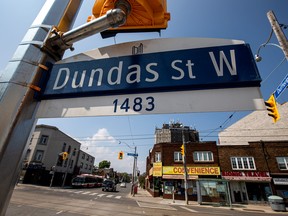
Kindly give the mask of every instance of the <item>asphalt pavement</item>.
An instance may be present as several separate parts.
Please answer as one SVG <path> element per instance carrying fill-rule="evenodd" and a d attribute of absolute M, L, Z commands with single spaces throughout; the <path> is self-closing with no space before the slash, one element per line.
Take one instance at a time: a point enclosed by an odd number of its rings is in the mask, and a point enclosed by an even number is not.
<path fill-rule="evenodd" d="M 206 204 L 200 204 L 196 202 L 192 201 L 189 201 L 188 204 L 190 206 L 196 206 L 208 208 L 222 208 L 241 211 L 252 212 L 257 212 L 261 213 L 261 212 L 265 213 L 276 214 L 280 214 L 287 215 L 288 208 L 286 208 L 286 212 L 276 211 L 272 210 L 271 206 L 267 204 L 267 205 L 263 204 L 259 205 L 249 204 L 246 205 L 232 204 L 232 206 L 219 206 L 214 204 L 210 204 L 204 203 Z M 137 192 L 134 196 L 129 194 L 128 196 L 132 199 L 133 199 L 140 202 L 155 203 L 153 204 L 159 203 L 157 204 L 176 205 L 180 205 L 187 206 L 184 200 L 180 200 L 164 199 L 161 197 L 152 197 L 152 196 L 148 191 L 138 187 Z"/>

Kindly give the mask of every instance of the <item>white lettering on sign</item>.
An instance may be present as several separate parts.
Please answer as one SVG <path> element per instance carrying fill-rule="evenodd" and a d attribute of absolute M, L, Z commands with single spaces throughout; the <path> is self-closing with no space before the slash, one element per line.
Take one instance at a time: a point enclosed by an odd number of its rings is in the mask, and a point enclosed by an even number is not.
<path fill-rule="evenodd" d="M 223 76 L 223 60 L 224 60 L 227 67 L 231 75 L 237 75 L 236 63 L 235 54 L 235 50 L 230 50 L 230 53 L 232 66 L 231 66 L 226 57 L 223 51 L 220 51 L 219 53 L 220 59 L 219 57 L 220 65 L 217 64 L 215 57 L 213 52 L 209 52 L 209 54 L 214 66 L 214 68 L 218 76 Z"/>
<path fill-rule="evenodd" d="M 172 68 L 179 72 L 181 74 L 177 77 L 178 76 L 174 76 L 170 77 L 174 80 L 179 80 L 183 79 L 185 75 L 185 71 L 181 68 L 176 66 L 176 63 L 181 63 L 182 65 L 182 60 L 176 60 L 171 63 Z M 193 66 L 194 66 L 194 62 L 193 64 L 191 60 L 188 60 L 186 66 L 187 66 L 189 78 L 193 79 L 197 77 L 193 75 L 192 65 Z"/>
<path fill-rule="evenodd" d="M 147 63 L 144 67 L 138 64 L 126 65 L 124 69 L 124 61 L 120 61 L 115 64 L 117 65 L 111 67 L 106 73 L 103 68 L 96 68 L 88 70 L 84 69 L 81 71 L 78 70 L 72 71 L 68 67 L 59 68 L 53 87 L 53 90 L 57 90 L 62 89 L 69 86 L 73 89 L 82 88 L 86 82 L 87 87 L 92 87 L 94 86 L 101 87 L 106 83 L 111 86 L 119 86 L 123 84 L 132 84 L 144 82 L 151 83 L 158 81 L 160 77 L 159 71 L 161 66 L 155 62 Z M 172 80 L 197 79 L 196 75 L 194 74 L 195 64 L 192 60 L 183 60 L 177 59 L 172 61 L 168 67 L 170 67 L 171 71 L 170 79 Z M 235 54 L 235 50 L 230 50 L 230 63 L 222 50 L 219 53 L 219 60 L 218 63 L 213 52 L 209 52 L 210 58 L 213 64 L 215 70 L 218 77 L 224 76 L 224 63 L 229 71 L 231 76 L 237 75 L 236 61 Z M 145 74 L 144 78 L 142 73 L 146 73 Z M 165 77 L 165 73 L 161 75 Z M 106 82 L 103 80 L 106 79 Z"/>

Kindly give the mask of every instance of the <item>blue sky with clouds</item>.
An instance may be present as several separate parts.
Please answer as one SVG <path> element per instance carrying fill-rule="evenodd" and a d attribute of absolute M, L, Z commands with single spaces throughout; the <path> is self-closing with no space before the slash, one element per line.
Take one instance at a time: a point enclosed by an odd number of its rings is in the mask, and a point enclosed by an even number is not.
<path fill-rule="evenodd" d="M 82 52 L 100 47 L 136 40 L 159 38 L 179 38 L 183 37 L 204 38 L 218 38 L 243 40 L 251 46 L 252 51 L 255 55 L 260 45 L 267 41 L 271 31 L 271 27 L 266 15 L 269 10 L 273 10 L 279 22 L 283 24 L 288 24 L 288 0 L 243 0 L 239 1 L 233 0 L 167 0 L 168 7 L 171 17 L 167 29 L 162 31 L 160 35 L 156 33 L 120 34 L 113 38 L 104 39 L 98 34 L 74 44 L 75 50 L 65 52 L 65 58 Z M 133 158 L 125 155 L 124 160 L 120 161 L 117 158 L 117 153 L 122 150 L 126 153 L 133 151 L 135 145 L 139 154 L 138 167 L 143 173 L 145 169 L 145 164 L 149 149 L 153 147 L 155 127 L 162 127 L 162 123 L 168 123 L 172 121 L 179 121 L 198 130 L 202 140 L 217 140 L 217 132 L 248 114 L 250 112 L 230 112 L 217 113 L 199 113 L 127 116 L 103 117 L 92 117 L 60 119 L 40 119 L 38 123 L 56 126 L 62 131 L 81 142 L 84 150 L 94 155 L 96 159 L 96 164 L 105 159 L 111 161 L 111 165 L 115 170 L 131 172 L 132 168 Z M 0 12 L 1 16 L 0 23 L 1 29 L 0 52 L 0 70 L 4 69 L 22 39 L 46 0 L 10 0 L 0 2 Z M 269 42 L 273 45 L 268 45 L 260 50 L 262 61 L 256 64 L 262 78 L 261 89 L 262 96 L 266 100 L 288 73 L 288 65 L 283 53 L 277 46 L 278 42 L 274 34 Z M 75 27 L 86 22 L 87 16 L 91 15 L 91 10 L 94 0 L 84 0 L 75 23 Z M 287 102 L 288 96 L 287 89 L 279 98 L 278 103 Z M 288 28 L 283 32 L 288 36 Z"/>

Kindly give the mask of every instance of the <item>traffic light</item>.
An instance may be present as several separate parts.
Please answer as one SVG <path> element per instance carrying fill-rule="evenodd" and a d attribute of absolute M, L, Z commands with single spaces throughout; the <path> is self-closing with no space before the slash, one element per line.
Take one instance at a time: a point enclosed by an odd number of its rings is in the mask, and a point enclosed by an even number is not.
<path fill-rule="evenodd" d="M 67 160 L 69 155 L 68 152 L 63 152 L 62 155 L 63 160 Z"/>
<path fill-rule="evenodd" d="M 184 156 L 185 155 L 184 144 L 182 144 L 181 147 L 181 154 Z"/>
<path fill-rule="evenodd" d="M 268 115 L 272 117 L 275 124 L 280 118 L 280 115 L 278 111 L 276 102 L 274 94 L 273 93 L 267 101 L 265 101 L 265 105 L 266 105 L 268 111 L 269 111 Z"/>
<path fill-rule="evenodd" d="M 122 151 L 118 153 L 118 159 L 121 160 L 123 159 L 124 153 Z"/>
<path fill-rule="evenodd" d="M 88 22 L 92 20 L 100 17 L 106 15 L 107 11 L 113 9 L 118 8 L 122 9 L 124 7 L 129 9 L 127 16 L 126 23 L 120 27 L 106 31 L 101 33 L 103 37 L 115 36 L 118 32 L 149 32 L 156 31 L 158 32 L 162 29 L 167 29 L 167 24 L 170 19 L 170 14 L 167 10 L 167 5 L 166 0 L 97 0 L 94 4 L 92 11 L 93 15 L 89 16 L 87 20 Z"/>

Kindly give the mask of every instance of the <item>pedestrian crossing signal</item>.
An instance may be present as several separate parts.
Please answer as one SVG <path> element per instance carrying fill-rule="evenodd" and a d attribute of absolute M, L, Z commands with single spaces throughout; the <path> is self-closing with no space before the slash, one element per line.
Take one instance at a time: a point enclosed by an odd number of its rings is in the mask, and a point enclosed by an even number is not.
<path fill-rule="evenodd" d="M 124 159 L 123 158 L 124 153 L 122 151 L 118 153 L 118 159 L 120 160 Z"/>
<path fill-rule="evenodd" d="M 103 32 L 101 34 L 107 37 L 114 35 L 120 32 L 154 32 L 152 31 L 160 32 L 161 29 L 166 29 L 168 24 L 167 24 L 170 19 L 170 14 L 167 10 L 167 5 L 166 0 L 97 0 L 94 4 L 92 11 L 92 15 L 88 17 L 87 22 L 91 21 L 105 15 L 107 12 L 109 10 L 117 8 L 123 8 L 123 4 L 128 9 L 126 23 L 120 27 Z"/>
<path fill-rule="evenodd" d="M 275 124 L 280 118 L 280 115 L 278 111 L 276 102 L 274 94 L 273 93 L 267 101 L 265 101 L 265 105 L 266 105 L 268 111 L 269 111 L 268 115 L 272 117 Z"/>

